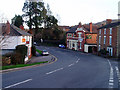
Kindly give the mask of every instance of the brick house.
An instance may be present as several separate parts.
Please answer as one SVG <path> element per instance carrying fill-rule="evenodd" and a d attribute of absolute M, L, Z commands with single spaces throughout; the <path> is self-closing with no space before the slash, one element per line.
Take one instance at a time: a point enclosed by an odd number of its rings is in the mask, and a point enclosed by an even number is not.
<path fill-rule="evenodd" d="M 31 54 L 32 40 L 32 35 L 17 27 L 11 24 L 7 21 L 6 25 L 5 23 L 1 23 L 0 26 L 0 27 L 2 30 L 2 37 L 4 38 L 1 42 L 0 41 L 1 45 L 0 49 L 2 49 L 2 54 L 4 55 L 6 53 L 14 51 L 14 49 L 15 49 L 17 45 L 26 45 L 28 48 L 28 54 L 25 59 L 26 62 L 30 57 L 31 59 L 32 53 Z"/>
<path fill-rule="evenodd" d="M 113 56 L 116 57 L 120 56 L 120 21 L 119 21 L 112 23 L 111 24 L 111 20 L 107 20 L 107 21 L 106 25 L 104 25 L 99 28 L 98 29 L 98 34 L 97 39 L 98 43 L 97 41 L 98 52 L 99 51 L 102 49 L 104 49 L 109 52 L 109 56 Z"/>
<path fill-rule="evenodd" d="M 89 47 L 97 47 L 97 41 L 96 43 L 97 33 L 97 27 L 93 25 L 92 24 L 92 23 L 84 25 L 83 26 L 80 22 L 79 25 L 74 26 L 70 28 L 70 29 L 67 33 L 67 41 L 66 39 L 67 43 L 67 46 L 65 46 L 69 49 L 72 49 L 84 52 L 88 52 L 89 51 Z"/>

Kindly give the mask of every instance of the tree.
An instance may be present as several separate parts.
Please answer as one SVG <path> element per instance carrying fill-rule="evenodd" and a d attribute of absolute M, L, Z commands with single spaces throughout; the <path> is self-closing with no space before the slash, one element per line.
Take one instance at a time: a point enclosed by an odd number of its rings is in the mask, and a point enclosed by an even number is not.
<path fill-rule="evenodd" d="M 16 16 L 12 19 L 12 24 L 13 24 L 19 28 L 21 26 L 19 25 L 23 25 L 23 21 L 24 23 L 22 16 L 18 15 L 14 15 Z"/>
<path fill-rule="evenodd" d="M 22 11 L 26 14 L 23 14 L 23 17 L 26 17 L 26 21 L 25 21 L 29 27 L 29 29 L 32 29 L 32 27 L 36 28 L 34 30 L 35 34 L 37 34 L 39 29 L 42 25 L 42 23 L 46 20 L 44 20 L 46 16 L 46 10 L 44 4 L 44 2 L 34 2 L 26 1 L 24 4 Z"/>

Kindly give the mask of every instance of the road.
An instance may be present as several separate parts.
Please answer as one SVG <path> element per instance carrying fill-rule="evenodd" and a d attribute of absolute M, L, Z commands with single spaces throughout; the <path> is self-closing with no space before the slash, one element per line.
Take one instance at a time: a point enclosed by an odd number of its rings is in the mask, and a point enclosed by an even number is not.
<path fill-rule="evenodd" d="M 57 58 L 57 61 L 53 63 L 48 65 L 30 68 L 13 72 L 6 73 L 2 74 L 3 84 L 2 83 L 3 88 L 119 88 L 120 75 L 118 67 L 118 63 L 116 61 L 112 61 L 105 58 L 100 57 L 95 55 L 83 53 L 81 52 L 64 49 L 52 47 L 38 46 L 37 47 L 37 48 L 42 50 L 45 49 L 48 51 Z"/>

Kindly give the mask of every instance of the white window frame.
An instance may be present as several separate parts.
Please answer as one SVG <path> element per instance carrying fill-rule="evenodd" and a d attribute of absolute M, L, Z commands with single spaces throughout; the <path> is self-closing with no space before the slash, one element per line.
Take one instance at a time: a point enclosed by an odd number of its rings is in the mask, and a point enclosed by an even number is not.
<path fill-rule="evenodd" d="M 99 36 L 99 45 L 101 42 L 101 36 Z"/>
<path fill-rule="evenodd" d="M 112 45 L 112 36 L 109 36 L 109 45 Z"/>
<path fill-rule="evenodd" d="M 106 44 L 106 36 L 104 36 L 104 44 Z"/>
<path fill-rule="evenodd" d="M 80 42 L 80 49 L 82 49 L 82 42 Z"/>
<path fill-rule="evenodd" d="M 99 34 L 101 34 L 101 28 L 99 31 Z"/>
<path fill-rule="evenodd" d="M 106 27 L 104 30 L 104 34 L 106 34 Z"/>
<path fill-rule="evenodd" d="M 101 45 L 99 45 L 98 51 L 102 50 L 101 49 Z"/>
<path fill-rule="evenodd" d="M 82 33 L 80 31 L 78 34 L 79 39 L 80 38 L 81 38 Z"/>
<path fill-rule="evenodd" d="M 112 35 L 112 28 L 110 28 L 110 35 Z"/>

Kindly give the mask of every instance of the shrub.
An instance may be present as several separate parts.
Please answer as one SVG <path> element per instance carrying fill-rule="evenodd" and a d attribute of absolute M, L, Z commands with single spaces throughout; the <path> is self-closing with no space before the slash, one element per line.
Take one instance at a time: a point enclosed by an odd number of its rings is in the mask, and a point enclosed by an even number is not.
<path fill-rule="evenodd" d="M 11 64 L 11 60 L 10 57 L 7 57 L 3 56 L 2 59 L 2 66 L 10 65 Z"/>
<path fill-rule="evenodd" d="M 20 64 L 24 64 L 24 59 L 25 59 L 23 55 L 23 54 L 15 52 L 16 53 L 12 54 L 11 59 L 11 63 L 15 65 Z"/>
<path fill-rule="evenodd" d="M 16 50 L 14 50 L 18 53 L 20 53 L 26 56 L 27 54 L 28 47 L 24 45 L 18 45 L 17 47 L 16 45 Z"/>
<path fill-rule="evenodd" d="M 12 60 L 12 64 L 24 64 L 24 61 L 25 57 L 27 54 L 28 47 L 24 45 L 19 45 L 15 47 L 17 48 L 16 49 L 14 54 L 11 58 Z"/>
<path fill-rule="evenodd" d="M 32 49 L 32 55 L 35 56 L 36 56 L 36 48 L 33 44 Z"/>
<path fill-rule="evenodd" d="M 107 55 L 108 51 L 104 50 L 106 49 L 101 49 L 99 52 L 102 54 Z"/>

